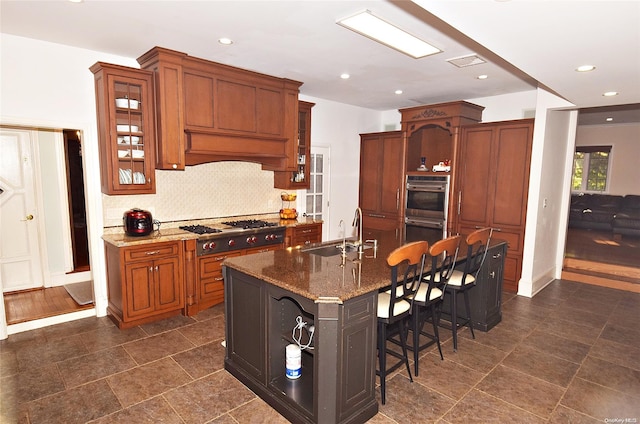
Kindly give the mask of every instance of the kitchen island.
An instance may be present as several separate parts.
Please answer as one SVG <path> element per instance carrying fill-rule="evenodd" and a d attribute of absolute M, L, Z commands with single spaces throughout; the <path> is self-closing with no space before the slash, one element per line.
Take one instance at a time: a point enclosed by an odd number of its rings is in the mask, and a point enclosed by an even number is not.
<path fill-rule="evenodd" d="M 379 290 L 389 285 L 390 269 L 385 260 L 397 243 L 378 240 L 377 250 L 370 246 L 361 254 L 351 250 L 344 259 L 334 241 L 297 249 L 287 249 L 262 253 L 246 257 L 228 258 L 223 264 L 225 288 L 226 344 L 225 368 L 259 396 L 292 422 L 317 423 L 363 423 L 376 414 L 378 409 L 375 393 L 377 296 Z M 302 350 L 302 377 L 292 380 L 285 376 L 285 347 L 292 342 L 292 332 L 298 319 L 315 327 L 312 350 Z M 502 241 L 491 248 L 506 249 Z M 466 252 L 466 246 L 461 246 L 461 252 Z"/>

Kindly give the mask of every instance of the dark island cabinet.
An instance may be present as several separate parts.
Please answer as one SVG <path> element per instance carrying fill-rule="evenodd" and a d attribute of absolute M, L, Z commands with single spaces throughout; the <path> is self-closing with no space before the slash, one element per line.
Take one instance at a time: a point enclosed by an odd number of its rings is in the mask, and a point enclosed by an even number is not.
<path fill-rule="evenodd" d="M 505 266 L 505 260 L 507 256 L 507 242 L 500 242 L 498 243 L 493 243 L 487 252 L 487 256 L 476 281 L 476 286 L 469 290 L 469 294 L 471 310 L 471 314 L 474 328 L 483 331 L 487 332 L 501 321 L 502 314 L 501 307 L 503 279 Z M 451 296 L 445 295 L 442 314 L 444 320 L 450 321 L 450 304 Z M 464 303 L 461 295 L 459 295 L 458 303 L 459 311 L 459 315 L 462 315 L 461 311 L 464 311 Z M 456 268 L 463 270 L 465 265 L 462 263 Z"/>
<path fill-rule="evenodd" d="M 222 266 L 225 277 L 225 304 L 227 353 L 225 359 L 225 368 L 290 421 L 297 423 L 364 423 L 377 413 L 378 407 L 375 398 L 376 318 L 377 291 L 342 302 L 332 298 L 311 300 L 230 267 Z M 293 343 L 292 332 L 298 318 L 316 328 L 310 345 L 314 348 L 301 351 L 301 377 L 291 380 L 286 375 L 286 346 Z M 308 343 L 308 333 L 303 333 L 302 340 Z"/>

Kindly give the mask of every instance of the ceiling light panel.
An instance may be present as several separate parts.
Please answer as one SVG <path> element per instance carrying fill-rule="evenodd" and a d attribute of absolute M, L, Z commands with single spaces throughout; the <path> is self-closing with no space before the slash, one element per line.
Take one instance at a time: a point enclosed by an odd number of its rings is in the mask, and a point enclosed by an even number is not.
<path fill-rule="evenodd" d="M 393 25 L 373 15 L 368 10 L 352 16 L 338 21 L 338 24 L 358 33 L 415 58 L 420 58 L 437 53 L 441 52 L 441 50 L 421 40 Z"/>

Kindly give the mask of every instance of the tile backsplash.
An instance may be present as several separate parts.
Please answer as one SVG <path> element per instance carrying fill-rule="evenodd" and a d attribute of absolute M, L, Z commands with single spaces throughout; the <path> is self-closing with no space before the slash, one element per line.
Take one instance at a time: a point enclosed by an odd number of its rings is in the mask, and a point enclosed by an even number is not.
<path fill-rule="evenodd" d="M 244 215 L 277 213 L 281 207 L 280 193 L 284 190 L 273 188 L 273 171 L 263 171 L 260 164 L 226 161 L 186 167 L 185 171 L 168 171 L 156 170 L 156 195 L 129 195 L 111 196 L 103 195 L 104 227 L 121 226 L 123 213 L 134 207 L 150 211 L 155 219 L 165 222 Z"/>

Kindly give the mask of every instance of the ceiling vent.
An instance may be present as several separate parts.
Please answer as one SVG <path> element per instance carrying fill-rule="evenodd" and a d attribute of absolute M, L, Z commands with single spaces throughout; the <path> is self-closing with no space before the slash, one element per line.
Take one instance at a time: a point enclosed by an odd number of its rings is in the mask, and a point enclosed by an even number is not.
<path fill-rule="evenodd" d="M 449 59 L 447 61 L 452 64 L 460 68 L 486 63 L 486 61 L 478 56 L 474 54 L 470 55 Z"/>

